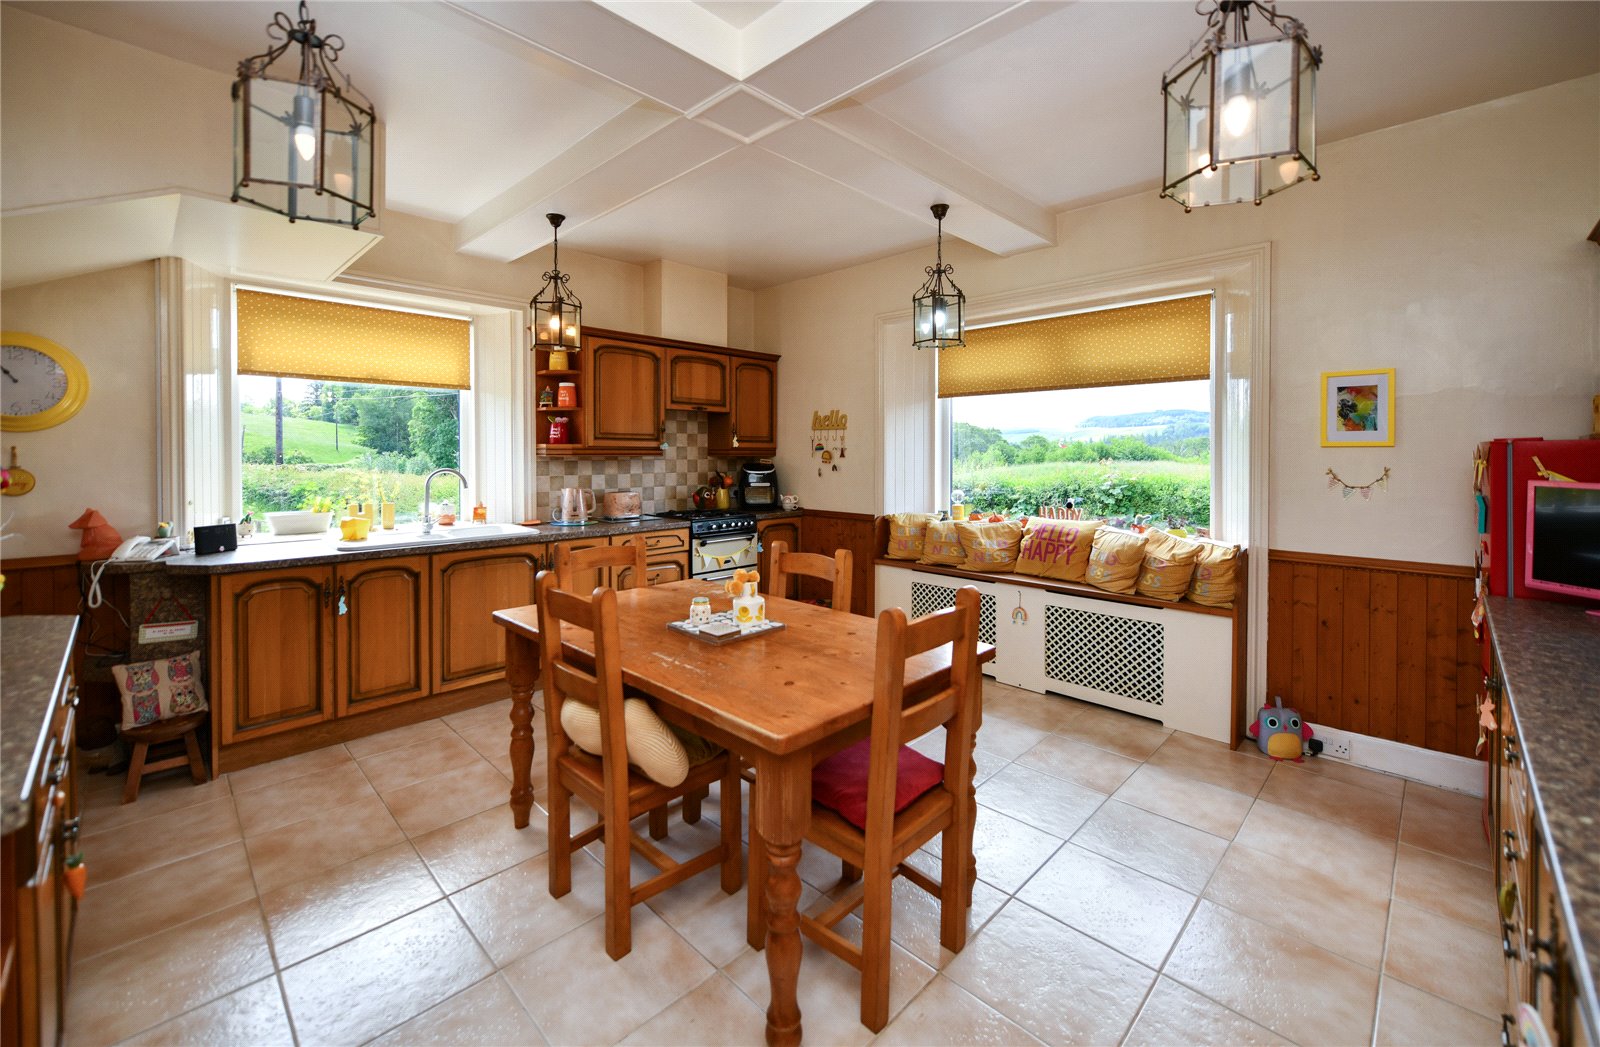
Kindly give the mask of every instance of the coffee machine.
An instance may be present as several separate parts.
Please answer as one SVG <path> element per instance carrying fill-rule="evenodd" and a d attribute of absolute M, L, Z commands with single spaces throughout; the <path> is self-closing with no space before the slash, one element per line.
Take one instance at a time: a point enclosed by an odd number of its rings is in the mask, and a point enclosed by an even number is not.
<path fill-rule="evenodd" d="M 741 465 L 738 472 L 742 506 L 749 510 L 778 508 L 780 500 L 774 463 L 769 459 L 750 459 Z"/>

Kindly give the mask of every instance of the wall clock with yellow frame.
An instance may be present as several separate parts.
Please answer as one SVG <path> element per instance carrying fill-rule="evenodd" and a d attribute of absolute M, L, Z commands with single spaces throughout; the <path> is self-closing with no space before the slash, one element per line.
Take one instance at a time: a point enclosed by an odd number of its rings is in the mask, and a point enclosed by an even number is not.
<path fill-rule="evenodd" d="M 87 372 L 81 361 L 67 349 L 43 337 L 18 331 L 0 332 L 0 420 L 0 431 L 37 431 L 60 424 L 75 415 L 87 400 L 89 385 Z"/>

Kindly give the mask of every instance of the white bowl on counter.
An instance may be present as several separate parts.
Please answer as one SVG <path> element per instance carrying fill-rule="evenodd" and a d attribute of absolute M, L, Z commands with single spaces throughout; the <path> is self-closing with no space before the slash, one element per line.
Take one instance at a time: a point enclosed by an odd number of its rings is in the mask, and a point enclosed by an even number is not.
<path fill-rule="evenodd" d="M 273 535 L 317 534 L 328 531 L 333 517 L 333 512 L 288 511 L 266 513 L 265 517 Z"/>

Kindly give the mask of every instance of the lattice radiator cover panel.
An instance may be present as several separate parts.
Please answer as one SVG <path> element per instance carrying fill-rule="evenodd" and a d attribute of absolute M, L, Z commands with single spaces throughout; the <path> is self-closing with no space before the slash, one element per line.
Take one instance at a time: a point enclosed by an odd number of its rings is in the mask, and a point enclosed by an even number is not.
<path fill-rule="evenodd" d="M 954 605 L 960 587 L 934 584 L 914 579 L 912 586 L 911 615 L 913 619 Z M 996 600 L 992 594 L 980 593 L 979 640 L 990 645 L 996 643 Z"/>
<path fill-rule="evenodd" d="M 1070 685 L 1083 686 L 1153 706 L 1161 706 L 1165 703 L 1164 680 L 1165 642 L 1163 623 L 1096 613 L 1079 609 L 1052 605 L 1045 608 L 1045 672 L 1049 679 Z"/>

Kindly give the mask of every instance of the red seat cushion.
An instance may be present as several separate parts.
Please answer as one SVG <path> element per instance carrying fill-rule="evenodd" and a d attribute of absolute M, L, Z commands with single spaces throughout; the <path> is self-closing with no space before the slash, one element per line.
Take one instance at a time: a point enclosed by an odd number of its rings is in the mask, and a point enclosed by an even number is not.
<path fill-rule="evenodd" d="M 834 811 L 859 828 L 865 830 L 870 757 L 870 739 L 863 740 L 823 760 L 813 768 L 813 800 Z M 898 813 L 942 781 L 944 774 L 943 765 L 904 745 L 899 750 L 894 811 Z"/>

